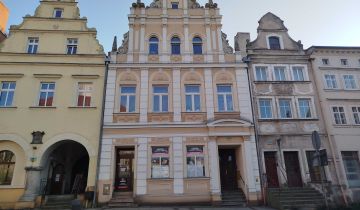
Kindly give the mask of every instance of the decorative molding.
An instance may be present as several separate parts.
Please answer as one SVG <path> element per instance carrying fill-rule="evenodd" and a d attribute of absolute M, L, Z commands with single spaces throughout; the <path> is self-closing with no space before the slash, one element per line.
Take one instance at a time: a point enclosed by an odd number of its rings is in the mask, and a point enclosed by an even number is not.
<path fill-rule="evenodd" d="M 58 79 L 62 77 L 64 75 L 58 74 L 33 74 L 35 78 L 47 78 Z"/>
<path fill-rule="evenodd" d="M 19 74 L 21 73 L 17 74 L 13 74 L 9 73 L 10 74 L 5 73 L 4 74 L 0 74 L 0 78 L 20 78 L 24 77 L 24 74 Z"/>
<path fill-rule="evenodd" d="M 73 78 L 78 79 L 97 79 L 101 76 L 99 75 L 72 75 Z"/>

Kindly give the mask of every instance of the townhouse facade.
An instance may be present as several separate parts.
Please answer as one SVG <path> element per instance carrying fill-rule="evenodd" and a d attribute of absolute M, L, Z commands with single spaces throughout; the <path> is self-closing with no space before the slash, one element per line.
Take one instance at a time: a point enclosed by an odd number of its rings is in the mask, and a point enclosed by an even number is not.
<path fill-rule="evenodd" d="M 360 100 L 360 96 L 359 92 L 360 88 L 360 47 L 313 46 L 307 50 L 311 60 L 312 67 L 314 70 L 315 81 L 317 86 L 317 90 L 320 97 L 320 103 L 324 118 L 329 139 L 334 151 L 334 158 L 337 168 L 336 175 L 340 181 L 341 186 L 343 186 L 341 190 L 349 202 L 360 202 L 360 169 L 359 156 L 360 144 L 359 140 L 360 136 L 359 122 Z"/>
<path fill-rule="evenodd" d="M 122 45 L 118 48 L 115 40 L 112 52 L 108 72 L 103 133 L 102 140 L 98 189 L 100 203 L 110 202 L 125 192 L 139 203 L 217 203 L 222 202 L 224 192 L 242 190 L 249 201 L 255 202 L 261 199 L 260 181 L 247 71 L 240 54 L 235 54 L 227 41 L 227 36 L 222 32 L 220 9 L 211 0 L 204 6 L 195 1 L 181 0 L 155 0 L 149 5 L 139 2 L 133 4 L 129 17 L 129 32 L 124 35 Z"/>
<path fill-rule="evenodd" d="M 34 14 L 26 16 L 21 24 L 11 26 L 9 36 L 2 44 L 0 50 L 0 203 L 0 209 L 16 209 L 33 208 L 41 203 L 45 195 L 82 194 L 86 191 L 94 191 L 102 107 L 104 82 L 104 54 L 103 49 L 96 39 L 96 29 L 87 28 L 87 18 L 81 18 L 76 0 L 49 0 L 41 1 Z"/>

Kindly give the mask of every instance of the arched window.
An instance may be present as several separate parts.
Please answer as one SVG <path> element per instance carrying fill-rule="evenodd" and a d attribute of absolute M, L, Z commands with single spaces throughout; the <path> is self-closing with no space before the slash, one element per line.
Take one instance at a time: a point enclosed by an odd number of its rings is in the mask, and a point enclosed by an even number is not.
<path fill-rule="evenodd" d="M 202 39 L 199 37 L 194 37 L 193 40 L 193 53 L 196 55 L 201 55 L 202 53 Z"/>
<path fill-rule="evenodd" d="M 0 151 L 0 185 L 11 185 L 11 183 L 14 171 L 15 163 L 15 155 L 11 151 L 3 150 L 5 151 Z"/>
<path fill-rule="evenodd" d="M 180 49 L 181 43 L 181 42 L 180 38 L 176 37 L 173 37 L 171 40 L 171 49 L 172 55 L 179 55 L 181 51 Z"/>
<path fill-rule="evenodd" d="M 275 50 L 280 50 L 281 48 L 280 41 L 279 37 L 275 36 L 272 36 L 268 38 L 269 44 L 270 49 Z"/>
<path fill-rule="evenodd" d="M 149 41 L 149 54 L 153 55 L 157 55 L 158 53 L 158 49 L 159 39 L 156 37 L 154 36 L 150 38 Z"/>

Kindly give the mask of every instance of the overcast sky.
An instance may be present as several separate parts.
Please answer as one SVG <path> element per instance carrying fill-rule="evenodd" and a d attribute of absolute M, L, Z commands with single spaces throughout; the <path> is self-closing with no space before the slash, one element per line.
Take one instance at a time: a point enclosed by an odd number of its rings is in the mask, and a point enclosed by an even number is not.
<path fill-rule="evenodd" d="M 229 42 L 233 45 L 233 38 L 237 32 L 250 32 L 252 41 L 256 38 L 256 31 L 259 19 L 268 12 L 272 12 L 283 20 L 291 35 L 294 40 L 301 40 L 305 48 L 316 45 L 360 46 L 360 0 L 213 0 L 219 4 L 221 14 L 223 15 L 223 31 L 228 34 Z M 120 38 L 128 29 L 128 21 L 127 17 L 131 3 L 137 0 L 78 0 L 80 9 L 81 17 L 86 16 L 88 19 L 88 27 L 97 27 L 98 33 L 98 38 L 103 45 L 106 51 L 110 51 L 114 35 L 116 35 Z M 10 11 L 9 25 L 20 24 L 24 15 L 28 14 L 33 15 L 35 8 L 39 5 L 39 0 L 3 0 Z M 208 0 L 198 0 L 199 3 L 204 5 Z M 147 5 L 153 0 L 143 0 Z M 122 43 L 120 39 L 118 43 Z"/>

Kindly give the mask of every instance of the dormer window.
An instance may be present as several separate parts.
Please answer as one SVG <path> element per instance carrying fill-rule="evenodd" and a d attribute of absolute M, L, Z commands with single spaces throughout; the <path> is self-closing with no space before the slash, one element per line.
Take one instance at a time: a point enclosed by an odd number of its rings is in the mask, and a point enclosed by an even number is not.
<path fill-rule="evenodd" d="M 280 50 L 281 48 L 280 42 L 280 38 L 276 36 L 272 36 L 268 38 L 269 46 L 270 49 L 273 50 Z"/>
<path fill-rule="evenodd" d="M 171 8 L 174 9 L 179 9 L 179 3 L 177 2 L 171 2 Z"/>
<path fill-rule="evenodd" d="M 62 18 L 63 10 L 63 9 L 56 8 L 55 10 L 54 8 L 54 12 L 53 17 L 56 18 Z"/>

